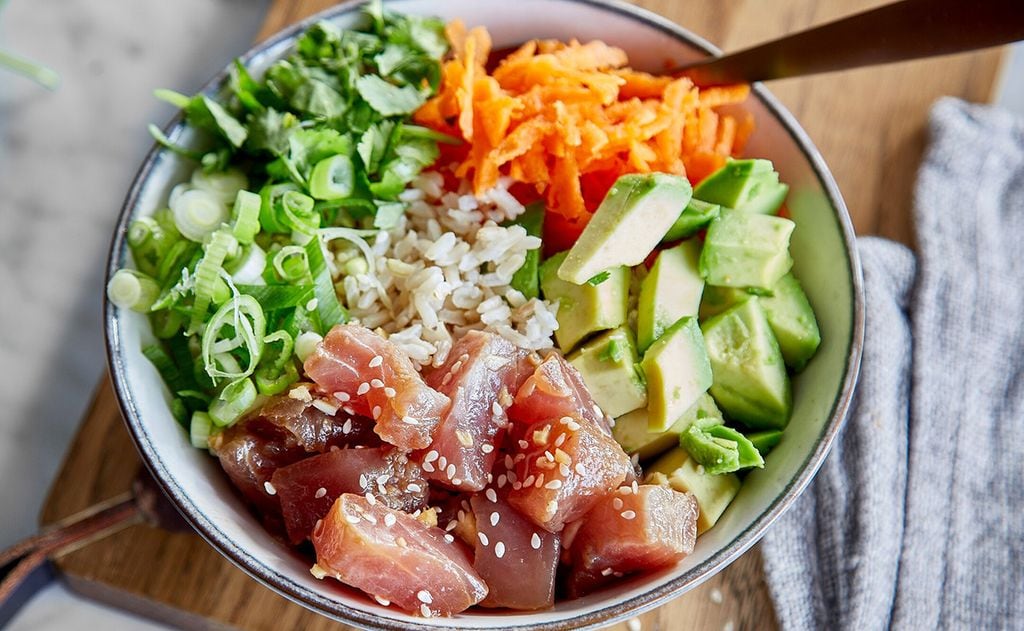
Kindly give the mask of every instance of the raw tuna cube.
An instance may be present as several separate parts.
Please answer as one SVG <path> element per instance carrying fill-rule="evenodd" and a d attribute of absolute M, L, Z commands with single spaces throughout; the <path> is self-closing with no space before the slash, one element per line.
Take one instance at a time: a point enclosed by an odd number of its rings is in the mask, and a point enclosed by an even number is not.
<path fill-rule="evenodd" d="M 395 448 L 338 449 L 279 468 L 270 481 L 280 499 L 282 514 L 289 539 L 295 545 L 309 537 L 316 522 L 327 514 L 336 499 L 344 493 L 374 494 L 377 500 L 392 508 L 409 512 L 425 506 L 429 489 L 427 481 L 423 479 L 419 466 Z"/>
<path fill-rule="evenodd" d="M 244 497 L 269 519 L 274 520 L 280 511 L 279 499 L 270 493 L 266 485 L 277 468 L 296 462 L 311 453 L 326 451 L 333 446 L 364 444 L 379 444 L 379 440 L 372 432 L 372 422 L 364 417 L 350 416 L 339 410 L 333 416 L 314 406 L 307 386 L 298 386 L 306 394 L 309 400 L 300 400 L 283 395 L 271 398 L 258 411 L 210 438 L 210 445 L 229 478 Z"/>
<path fill-rule="evenodd" d="M 594 423 L 566 415 L 560 419 L 532 424 L 514 444 L 516 449 L 512 489 L 509 493 L 509 502 L 537 524 L 551 532 L 559 532 L 566 523 L 580 518 L 602 498 L 622 483 L 631 467 L 629 458 L 614 439 L 601 431 Z"/>
<path fill-rule="evenodd" d="M 508 411 L 510 419 L 520 423 L 534 423 L 569 416 L 573 416 L 593 424 L 606 434 L 611 435 L 610 424 L 607 417 L 600 409 L 587 389 L 579 372 L 562 357 L 558 352 L 549 355 L 524 382 L 515 397 L 514 404 Z"/>
<path fill-rule="evenodd" d="M 451 406 L 443 417 L 428 451 L 421 455 L 426 477 L 450 488 L 467 491 L 480 491 L 487 483 L 487 475 L 492 469 L 501 443 L 499 435 L 507 425 L 506 409 L 512 402 L 511 393 L 516 392 L 525 372 L 524 366 L 527 353 L 499 336 L 487 332 L 470 331 L 453 346 L 444 365 L 425 373 L 425 383 L 451 398 Z"/>
<path fill-rule="evenodd" d="M 476 494 L 470 501 L 475 518 L 477 532 L 474 567 L 486 583 L 490 591 L 480 606 L 530 610 L 551 607 L 554 603 L 555 581 L 559 558 L 560 535 L 539 528 L 490 489 L 488 494 Z"/>
<path fill-rule="evenodd" d="M 459 542 L 447 543 L 441 529 L 424 524 L 406 513 L 388 508 L 379 502 L 372 503 L 362 496 L 344 493 L 336 501 L 327 516 L 315 526 L 312 539 L 317 559 L 312 571 L 317 576 L 331 576 L 380 600 L 392 603 L 407 611 L 428 617 L 455 614 L 483 600 L 487 593 L 487 586 L 474 569 L 467 549 Z"/>
<path fill-rule="evenodd" d="M 624 487 L 605 497 L 584 517 L 572 543 L 570 554 L 572 561 L 569 589 L 571 597 L 582 596 L 628 573 L 647 571 L 672 565 L 692 552 L 696 540 L 697 504 L 693 495 L 654 485 L 641 485 L 634 492 L 632 487 Z"/>
<path fill-rule="evenodd" d="M 385 441 L 407 450 L 426 448 L 430 443 L 434 432 L 450 402 L 448 398 L 425 384 L 409 358 L 395 345 L 367 328 L 357 325 L 339 325 L 334 327 L 304 363 L 306 374 L 325 391 L 332 393 L 356 413 L 371 416 L 376 422 L 375 432 Z"/>

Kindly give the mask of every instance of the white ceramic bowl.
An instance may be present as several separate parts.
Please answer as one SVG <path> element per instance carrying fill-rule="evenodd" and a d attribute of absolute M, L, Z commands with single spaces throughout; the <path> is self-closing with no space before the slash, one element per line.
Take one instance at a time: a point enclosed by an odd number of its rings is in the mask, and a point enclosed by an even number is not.
<path fill-rule="evenodd" d="M 850 222 L 838 188 L 816 148 L 791 115 L 761 86 L 755 86 L 748 106 L 758 124 L 745 153 L 771 159 L 791 190 L 788 205 L 797 224 L 792 243 L 795 271 L 805 287 L 819 319 L 823 342 L 815 358 L 795 381 L 795 408 L 785 439 L 768 457 L 765 469 L 751 472 L 736 499 L 715 527 L 700 538 L 693 554 L 671 569 L 623 580 L 612 588 L 535 613 L 470 611 L 452 619 L 421 619 L 379 605 L 333 581 L 318 581 L 309 574 L 310 562 L 270 537 L 232 490 L 217 461 L 192 446 L 168 411 L 168 394 L 153 366 L 141 355 L 141 348 L 152 336 L 144 316 L 105 305 L 108 359 L 124 417 L 145 463 L 182 514 L 211 545 L 257 580 L 311 609 L 349 623 L 374 628 L 411 629 L 459 626 L 468 629 L 577 629 L 604 625 L 653 607 L 698 585 L 745 552 L 804 489 L 821 463 L 844 418 L 856 380 L 863 329 L 861 275 Z M 667 61 L 679 62 L 718 52 L 710 44 L 663 18 L 629 5 L 601 0 L 520 0 L 501 2 L 474 0 L 395 0 L 387 6 L 404 12 L 462 19 L 469 25 L 486 25 L 498 49 L 533 38 L 600 39 L 627 50 L 633 67 L 659 72 Z M 172 186 L 186 178 L 191 167 L 172 153 L 154 148 L 140 169 L 121 212 L 108 263 L 108 275 L 130 262 L 124 235 L 130 221 L 162 207 Z M 359 17 L 359 5 L 347 2 L 288 29 L 244 54 L 243 61 L 257 74 L 286 53 L 297 35 L 315 20 L 325 19 L 347 28 Z M 171 138 L 187 144 L 194 139 L 178 118 L 165 130 Z M 212 92 L 224 79 L 223 72 L 205 88 Z"/>

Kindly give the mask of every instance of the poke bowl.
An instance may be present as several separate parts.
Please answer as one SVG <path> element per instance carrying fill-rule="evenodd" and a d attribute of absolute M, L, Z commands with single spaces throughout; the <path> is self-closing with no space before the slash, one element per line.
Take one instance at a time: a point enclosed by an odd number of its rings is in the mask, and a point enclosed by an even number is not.
<path fill-rule="evenodd" d="M 181 116 L 156 135 L 159 141 L 142 164 L 121 211 L 108 259 L 109 296 L 104 307 L 109 366 L 125 421 L 144 462 L 174 505 L 202 537 L 228 559 L 257 580 L 303 606 L 332 618 L 365 628 L 570 629 L 601 627 L 657 606 L 707 580 L 751 547 L 806 487 L 825 457 L 843 422 L 855 386 L 863 336 L 863 298 L 860 269 L 851 223 L 839 189 L 818 151 L 790 113 L 761 85 L 751 86 L 740 102 L 729 102 L 727 91 L 714 109 L 714 120 L 745 129 L 742 156 L 733 148 L 731 130 L 724 156 L 710 167 L 691 153 L 684 158 L 693 189 L 678 165 L 676 175 L 654 176 L 642 172 L 639 180 L 619 179 L 605 183 L 597 200 L 579 198 L 579 208 L 600 219 L 567 237 L 549 238 L 549 227 L 565 220 L 566 215 L 552 216 L 552 207 L 565 209 L 558 172 L 540 177 L 511 157 L 488 178 L 480 175 L 488 165 L 483 159 L 473 162 L 472 122 L 463 127 L 459 108 L 469 96 L 448 85 L 450 98 L 444 102 L 451 53 L 438 63 L 445 74 L 422 80 L 411 92 L 433 90 L 415 103 L 415 118 L 405 121 L 407 137 L 441 146 L 418 166 L 424 173 L 407 176 L 393 193 L 373 193 L 391 201 L 376 200 L 370 206 L 377 215 L 345 223 L 333 206 L 328 220 L 323 201 L 352 195 L 350 188 L 334 197 L 331 191 L 357 165 L 383 160 L 365 133 L 345 149 L 354 157 L 338 163 L 337 156 L 322 157 L 305 168 L 286 146 L 266 172 L 285 180 L 293 176 L 308 185 L 306 190 L 291 184 L 280 190 L 279 199 L 294 193 L 279 218 L 267 217 L 259 209 L 276 208 L 272 183 L 250 181 L 234 185 L 218 210 L 226 214 L 214 229 L 234 234 L 226 251 L 258 242 L 238 221 L 248 202 L 256 233 L 278 219 L 286 224 L 273 238 L 280 242 L 262 252 L 257 274 L 245 276 L 242 262 L 236 270 L 224 271 L 224 252 L 208 280 L 210 296 L 204 299 L 201 319 L 191 322 L 187 311 L 151 323 L 145 312 L 161 301 L 169 304 L 193 291 L 198 301 L 203 256 L 208 259 L 217 237 L 180 237 L 185 271 L 148 298 L 144 309 L 126 308 L 146 293 L 148 278 L 138 246 L 140 220 L 187 205 L 181 200 L 194 190 L 215 195 L 222 193 L 204 173 L 218 171 L 217 161 L 234 157 L 209 149 L 209 141 Z M 558 51 L 628 56 L 628 67 L 651 75 L 627 74 L 624 62 L 593 62 L 616 65 L 616 91 L 629 84 L 638 94 L 618 101 L 641 107 L 653 89 L 661 99 L 668 81 L 655 88 L 645 81 L 668 67 L 718 52 L 709 43 L 662 17 L 633 6 L 606 0 L 519 0 L 514 3 L 483 3 L 470 0 L 393 0 L 385 8 L 408 16 L 433 16 L 448 24 L 460 19 L 466 28 L 448 29 L 449 42 L 466 63 L 455 70 L 465 73 L 475 55 L 466 42 L 482 42 L 472 27 L 485 27 L 491 50 L 511 50 L 525 42 L 538 41 L 524 56 L 543 55 L 558 59 Z M 461 604 L 450 613 L 443 608 L 448 589 L 411 589 L 412 606 L 366 587 L 345 572 L 358 562 L 349 557 L 332 565 L 325 558 L 330 532 L 352 528 L 344 503 L 374 524 L 356 538 L 396 525 L 430 533 L 430 546 L 458 545 L 457 561 L 416 567 L 454 573 L 469 583 L 470 604 L 477 604 L 489 590 L 474 570 L 484 571 L 472 558 L 483 550 L 501 559 L 506 553 L 506 543 L 486 540 L 487 515 L 492 526 L 526 515 L 532 522 L 531 548 L 549 550 L 548 543 L 554 536 L 554 565 L 550 568 L 548 602 L 543 606 L 486 608 Z M 262 422 L 274 415 L 265 408 L 264 388 L 286 404 L 315 412 L 321 420 L 348 418 L 343 434 L 353 434 L 351 420 L 368 421 L 373 442 L 356 446 L 390 450 L 403 446 L 398 468 L 413 467 L 430 485 L 403 481 L 403 500 L 420 493 L 420 504 L 377 506 L 372 481 L 360 474 L 359 492 L 344 491 L 341 497 L 318 482 L 305 483 L 312 498 L 327 502 L 296 537 L 289 537 L 293 519 L 268 513 L 289 500 L 276 474 L 241 482 L 256 469 L 252 459 L 265 456 L 240 429 L 255 415 Z M 626 453 L 622 473 L 598 493 L 608 512 L 633 522 L 643 522 L 642 510 L 625 510 L 641 499 L 667 494 L 669 504 L 653 507 L 649 520 L 656 523 L 658 514 L 679 515 L 688 532 L 674 534 L 680 541 L 670 560 L 636 573 L 611 564 L 578 580 L 580 541 L 570 542 L 559 519 L 572 523 L 575 539 L 601 538 L 588 523 L 599 521 L 593 502 L 566 516 L 556 502 L 532 513 L 538 500 L 520 497 L 533 487 L 559 500 L 573 473 L 586 470 L 555 446 L 586 443 L 563 428 L 578 432 L 588 418 L 598 427 L 585 445 L 614 445 L 617 454 Z M 385 425 L 392 408 L 398 410 L 406 393 L 396 386 L 397 375 L 422 388 L 418 401 L 437 395 L 431 426 L 443 427 L 461 393 L 449 387 L 462 366 L 471 362 L 469 348 L 481 330 L 491 337 L 480 343 L 479 363 L 499 372 L 514 363 L 524 376 L 485 405 L 506 423 L 485 436 L 495 441 L 484 448 L 488 468 L 505 458 L 509 463 L 502 474 L 491 468 L 464 474 L 438 456 L 436 436 L 422 434 L 425 419 L 399 409 L 391 425 Z M 240 133 L 227 107 L 218 107 L 215 100 L 227 88 L 247 94 L 231 106 L 265 117 L 258 86 L 268 68 L 292 54 L 303 35 L 316 28 L 321 37 L 302 40 L 306 51 L 352 28 L 371 29 L 363 3 L 343 3 L 291 27 L 255 47 L 210 82 L 195 99 L 171 94 L 195 122 L 197 115 L 221 132 L 220 142 L 241 146 L 246 138 L 231 138 Z M 549 416 L 546 424 L 524 412 L 523 396 L 528 399 L 546 365 L 564 367 L 567 382 L 582 379 L 602 405 L 586 399 L 597 415 L 585 409 Z M 797 289 L 814 323 L 813 342 L 802 339 L 787 347 L 769 308 L 757 306 L 783 294 L 760 286 L 758 279 L 768 274 L 772 285 L 785 278 L 799 278 Z M 686 282 L 676 282 L 660 259 L 693 246 L 693 262 L 708 286 L 720 285 L 719 290 L 696 295 L 703 312 L 698 320 L 696 302 L 691 315 L 658 324 L 661 306 L 675 304 L 678 292 L 688 291 Z M 192 335 L 191 360 L 237 353 L 235 360 L 211 360 L 199 384 L 186 374 L 179 390 L 165 369 L 177 361 L 173 351 L 156 351 L 163 326 Z M 316 363 L 340 363 L 336 352 L 345 343 L 370 345 L 377 352 L 358 359 L 370 370 L 386 368 L 381 380 L 357 374 L 351 388 L 323 376 Z M 610 324 L 594 323 L 593 313 L 580 325 L 582 292 L 605 301 L 619 280 L 593 259 L 598 251 L 624 270 L 620 296 L 622 316 Z M 750 411 L 749 400 L 716 381 L 731 367 L 738 374 L 754 374 L 753 379 L 784 381 L 784 391 L 761 383 L 776 409 Z M 714 206 L 714 213 L 697 228 L 668 237 L 665 232 L 678 229 L 679 207 L 668 223 L 658 228 L 666 204 L 657 201 L 663 195 L 684 195 L 681 205 L 689 210 L 688 199 L 703 200 L 700 210 Z M 736 254 L 730 247 L 747 247 L 742 240 L 731 240 L 724 225 L 756 216 L 775 236 L 758 236 L 758 243 L 785 240 L 779 251 Z M 451 310 L 450 296 L 431 309 L 423 308 L 424 286 L 433 291 L 443 284 L 466 287 L 465 301 L 477 315 L 454 314 L 449 325 L 432 321 Z M 738 327 L 772 339 L 736 363 L 729 349 L 714 349 L 712 339 Z M 304 261 L 300 270 L 310 278 L 308 293 L 244 290 L 276 272 L 278 280 L 292 272 L 291 253 Z M 338 258 L 325 265 L 295 227 L 311 215 L 311 207 L 320 212 L 314 227 L 316 243 L 332 238 L 345 242 L 346 256 L 325 246 L 322 251 Z M 261 317 L 247 320 L 247 307 L 265 301 L 280 301 L 290 309 L 316 315 L 311 324 Z M 516 222 L 530 205 L 517 199 L 526 180 L 546 211 L 543 239 Z M 727 500 L 713 502 L 675 473 L 686 462 L 691 475 L 731 481 Z M 736 186 L 722 194 L 735 194 L 731 203 L 714 203 L 712 180 L 719 174 L 759 184 L 739 187 L 749 199 L 737 201 Z M 285 336 L 275 373 L 261 383 L 256 369 L 263 367 L 253 350 L 275 349 Z M 734 269 L 723 271 L 737 256 L 757 259 L 762 267 L 748 280 L 732 282 Z M 464 537 L 464 514 L 476 511 L 476 501 L 495 504 L 499 480 L 503 501 L 515 507 L 500 515 L 487 503 Z M 531 461 L 535 454 L 546 470 L 562 470 L 563 479 L 538 475 L 510 474 L 521 460 Z M 585 363 L 620 364 L 620 354 L 626 353 L 627 372 L 592 380 Z M 311 448 L 290 438 L 289 449 L 304 450 L 317 457 L 369 453 L 370 449 Z M 531 270 L 532 299 L 510 279 L 528 264 L 527 250 L 536 251 Z M 657 441 L 642 432 L 627 437 L 630 413 L 641 413 L 644 428 L 660 424 Z M 705 400 L 715 413 L 700 412 L 683 427 L 678 420 L 681 390 L 687 414 Z M 430 173 L 436 161 L 471 164 L 475 168 L 443 175 Z M 232 375 L 240 376 L 229 394 L 209 396 L 210 388 Z M 782 192 L 767 212 L 751 210 L 753 202 L 764 203 L 765 191 Z M 454 508 L 442 508 L 433 492 L 436 483 L 453 496 Z M 524 450 L 532 439 L 542 449 L 528 458 L 513 459 L 517 443 Z M 643 226 L 625 233 L 609 216 L 615 213 Z M 650 156 L 637 148 L 638 159 L 657 165 L 656 140 L 650 135 Z M 523 575 L 523 566 L 507 568 L 505 573 L 528 585 L 534 577 Z M 731 468 L 715 455 L 702 450 L 709 445 L 726 448 Z M 495 71 L 495 60 L 478 59 L 477 77 Z M 454 432 L 463 447 L 479 444 L 479 435 L 467 436 L 461 429 Z M 450 267 L 456 278 L 428 274 L 432 264 Z M 388 104 L 404 98 L 393 84 L 383 87 Z M 489 246 L 480 225 L 464 230 L 462 224 L 474 220 L 495 233 Z M 505 346 L 514 347 L 521 358 L 509 363 L 502 355 Z M 444 339 L 420 333 L 432 326 L 448 333 Z M 286 115 L 260 133 L 292 124 Z M 230 468 L 231 457 L 249 467 L 242 474 Z M 521 143 L 518 155 L 528 155 L 537 141 Z M 631 387 L 641 389 L 631 404 L 622 398 Z M 320 107 L 331 107 L 331 100 L 306 94 Z M 199 206 L 193 219 L 200 223 L 211 214 Z M 565 597 L 565 572 L 577 572 L 568 579 L 573 597 Z M 725 419 L 747 419 L 737 425 L 746 435 L 727 425 Z M 383 280 L 366 280 L 379 263 Z M 224 456 L 230 447 L 244 443 L 246 451 Z M 492 132 L 486 124 L 476 126 L 477 138 Z M 135 266 L 142 270 L 126 280 L 124 269 Z M 193 445 L 210 446 L 221 461 Z M 317 270 L 328 275 L 326 285 L 317 283 Z M 314 185 L 321 162 L 330 166 Z M 386 138 L 378 149 L 384 156 L 391 146 Z M 272 336 L 275 327 L 297 334 Z M 479 494 L 470 501 L 470 495 L 453 495 L 468 489 Z M 282 365 L 305 372 L 285 375 Z M 702 348 L 691 362 L 692 344 Z M 232 339 L 216 338 L 222 327 Z M 544 441 L 562 440 L 546 451 Z M 483 180 L 482 190 L 474 189 L 473 179 Z M 522 422 L 525 434 L 511 438 Z M 659 286 L 646 297 L 644 285 Z M 708 305 L 712 292 L 722 304 Z M 248 200 L 243 197 L 247 184 L 253 185 Z M 712 153 L 722 145 L 711 142 L 707 151 Z M 671 171 L 647 166 L 637 171 Z M 289 461 L 280 471 L 306 461 Z M 361 93 L 373 104 L 372 89 Z M 336 542 L 355 535 L 347 530 Z M 463 146 L 469 151 L 460 153 L 450 146 Z M 600 47 L 588 48 L 588 42 L 603 42 Z M 154 218 L 146 225 L 159 227 L 160 221 Z M 486 480 L 473 487 L 473 476 Z M 320 326 L 329 319 L 339 327 Z M 682 352 L 690 364 L 678 363 Z M 446 212 L 444 220 L 429 213 Z M 550 126 L 547 133 L 565 133 Z M 378 498 L 386 495 L 383 481 Z M 562 290 L 573 296 L 557 298 Z M 380 104 L 377 113 L 392 106 Z M 379 527 L 373 515 L 384 518 Z M 356 324 L 340 324 L 350 317 Z M 302 147 L 307 157 L 314 149 Z M 306 539 L 311 537 L 316 557 Z M 386 213 L 390 219 L 376 223 Z M 583 333 L 571 334 L 582 325 Z"/>

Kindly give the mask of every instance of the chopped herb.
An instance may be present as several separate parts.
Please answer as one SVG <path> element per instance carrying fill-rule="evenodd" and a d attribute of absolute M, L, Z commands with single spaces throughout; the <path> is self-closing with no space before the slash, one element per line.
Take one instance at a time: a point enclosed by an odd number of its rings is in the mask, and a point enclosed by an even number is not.
<path fill-rule="evenodd" d="M 587 280 L 587 284 L 593 286 L 597 286 L 606 281 L 610 276 L 610 272 L 605 271 L 598 274 Z"/>

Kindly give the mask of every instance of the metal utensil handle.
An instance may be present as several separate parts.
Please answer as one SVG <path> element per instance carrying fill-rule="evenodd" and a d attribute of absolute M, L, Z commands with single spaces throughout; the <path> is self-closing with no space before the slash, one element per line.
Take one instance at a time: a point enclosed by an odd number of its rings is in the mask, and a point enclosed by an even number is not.
<path fill-rule="evenodd" d="M 807 75 L 987 48 L 1024 39 L 1024 2 L 1020 0 L 902 0 L 748 49 L 678 69 L 674 73 L 688 76 L 699 86 L 723 85 Z"/>

